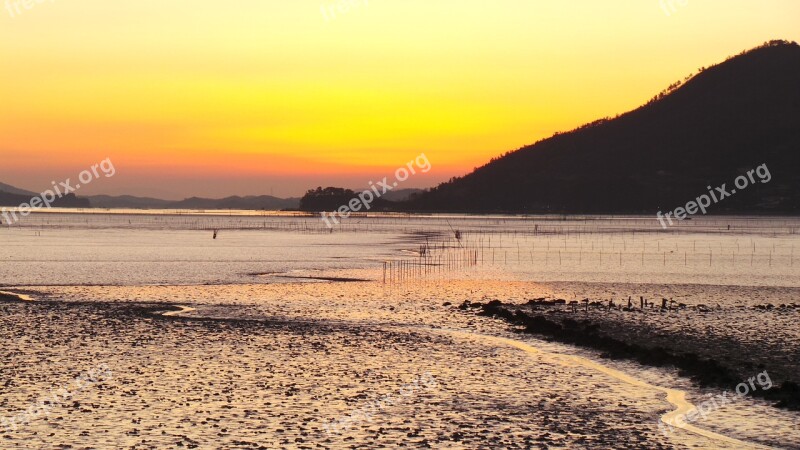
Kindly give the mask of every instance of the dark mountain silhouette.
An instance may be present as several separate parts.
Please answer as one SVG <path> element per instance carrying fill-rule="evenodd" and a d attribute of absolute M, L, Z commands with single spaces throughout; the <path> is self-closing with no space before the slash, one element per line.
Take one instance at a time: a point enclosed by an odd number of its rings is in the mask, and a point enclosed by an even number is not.
<path fill-rule="evenodd" d="M 292 198 L 284 199 L 266 195 L 258 196 L 235 196 L 219 199 L 212 199 L 193 197 L 178 201 L 172 201 L 145 197 L 123 196 L 111 196 L 100 195 L 88 197 L 94 207 L 105 208 L 163 209 L 231 209 L 254 210 L 271 210 L 296 209 L 299 205 L 299 198 Z"/>
<path fill-rule="evenodd" d="M 13 194 L 4 191 L 0 191 L 0 206 L 7 207 L 17 207 L 23 204 L 29 204 L 34 197 L 38 197 L 38 194 L 28 195 Z M 51 203 L 51 207 L 78 208 L 86 208 L 90 207 L 90 203 L 87 198 L 76 197 L 75 194 L 69 194 L 57 199 Z"/>
<path fill-rule="evenodd" d="M 12 186 L 4 183 L 0 183 L 0 206 L 7 207 L 17 207 L 24 204 L 29 204 L 34 197 L 39 197 L 39 194 Z M 56 199 L 50 205 L 54 207 L 77 208 L 86 208 L 90 207 L 90 203 L 87 199 L 78 197 L 74 194 L 68 194 Z"/>
<path fill-rule="evenodd" d="M 301 211 L 326 212 L 332 212 L 337 210 L 341 207 L 349 204 L 350 200 L 358 197 L 358 195 L 364 191 L 356 191 L 349 189 L 334 187 L 323 188 L 319 187 L 318 188 L 309 190 L 300 200 L 299 208 Z M 421 189 L 409 188 L 389 191 L 379 197 L 375 196 L 369 204 L 369 210 L 362 206 L 360 212 L 393 210 L 397 209 L 397 202 L 404 202 L 419 195 L 423 192 Z"/>
<path fill-rule="evenodd" d="M 38 195 L 36 193 L 18 188 L 4 183 L 0 183 L 0 191 L 10 194 L 24 195 L 25 196 L 32 197 Z"/>
<path fill-rule="evenodd" d="M 382 194 L 381 198 L 392 202 L 400 202 L 409 200 L 409 199 L 422 193 L 423 191 L 422 189 L 410 188 L 404 189 L 398 189 L 389 191 L 384 194 Z"/>
<path fill-rule="evenodd" d="M 175 202 L 170 203 L 169 208 L 186 209 L 241 209 L 264 210 L 296 209 L 299 204 L 299 199 L 295 198 L 284 199 L 266 195 L 260 196 L 243 196 L 245 197 L 234 196 L 221 199 L 209 199 L 194 197 Z"/>
<path fill-rule="evenodd" d="M 319 187 L 310 190 L 301 198 L 299 208 L 302 211 L 317 212 L 333 212 L 344 206 L 349 205 L 350 201 L 354 199 L 358 200 L 358 196 L 362 191 L 356 192 L 350 189 L 331 187 L 324 188 Z M 381 211 L 389 209 L 396 209 L 396 203 L 377 197 L 373 197 L 369 204 L 369 210 L 364 206 L 357 206 L 359 212 L 377 211 Z M 369 199 L 365 196 L 365 200 Z"/>
<path fill-rule="evenodd" d="M 707 186 L 732 185 L 736 177 L 765 163 L 773 177 L 766 185 L 758 182 L 709 208 L 709 212 L 756 212 L 791 213 L 800 211 L 800 155 L 800 46 L 786 41 L 772 41 L 757 48 L 743 53 L 672 86 L 642 107 L 612 119 L 603 119 L 506 154 L 463 177 L 455 178 L 412 199 L 406 207 L 413 210 L 608 213 L 669 211 L 707 192 Z"/>
<path fill-rule="evenodd" d="M 143 197 L 138 197 L 127 195 L 118 196 L 98 195 L 88 197 L 93 207 L 102 208 L 117 208 L 146 209 L 169 208 L 170 201 L 153 198 Z"/>
<path fill-rule="evenodd" d="M 53 207 L 88 208 L 92 207 L 101 208 L 165 209 L 232 209 L 255 210 L 269 210 L 298 209 L 300 198 L 290 198 L 284 199 L 266 195 L 260 196 L 248 196 L 242 197 L 234 196 L 221 199 L 210 199 L 194 197 L 178 201 L 174 201 L 143 197 L 138 197 L 126 195 L 118 196 L 98 195 L 86 197 L 78 197 L 72 193 L 52 202 Z M 0 206 L 13 207 L 28 203 L 38 194 L 5 184 L 0 182 Z"/>

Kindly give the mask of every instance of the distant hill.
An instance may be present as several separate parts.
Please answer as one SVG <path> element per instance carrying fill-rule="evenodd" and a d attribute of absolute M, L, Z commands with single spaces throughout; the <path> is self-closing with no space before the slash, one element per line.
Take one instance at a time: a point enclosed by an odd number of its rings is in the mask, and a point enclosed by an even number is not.
<path fill-rule="evenodd" d="M 350 201 L 357 198 L 363 191 L 354 191 L 350 189 L 331 187 L 324 188 L 320 187 L 310 190 L 301 198 L 299 208 L 301 211 L 312 212 L 332 212 L 337 210 L 342 207 L 349 205 Z M 392 210 L 397 208 L 396 204 L 382 197 L 374 197 L 371 199 L 365 198 L 368 204 L 359 203 L 356 210 L 362 212 Z"/>
<path fill-rule="evenodd" d="M 356 191 L 350 189 L 331 187 L 324 188 L 318 187 L 319 188 L 309 190 L 300 200 L 299 209 L 303 211 L 314 212 L 326 211 L 327 212 L 332 212 L 349 203 L 351 199 L 356 198 L 364 189 Z M 361 212 L 394 210 L 398 209 L 397 203 L 407 201 L 423 192 L 421 189 L 408 188 L 389 191 L 377 198 L 373 198 L 369 205 L 369 209 L 363 207 Z"/>
<path fill-rule="evenodd" d="M 32 192 L 17 188 L 8 184 L 0 183 L 0 191 L 10 194 L 22 195 L 26 196 L 31 197 L 38 195 L 38 194 Z"/>
<path fill-rule="evenodd" d="M 73 194 L 69 194 L 55 201 L 52 205 L 59 207 L 88 208 L 92 207 L 101 208 L 159 209 L 232 209 L 255 210 L 271 210 L 298 209 L 300 202 L 300 198 L 292 198 L 284 199 L 271 196 L 248 196 L 242 197 L 234 196 L 221 199 L 210 199 L 194 197 L 178 201 L 165 200 L 153 198 L 124 195 L 118 196 L 98 195 L 86 197 L 78 197 Z M 0 206 L 15 207 L 25 203 L 29 203 L 32 198 L 40 195 L 0 182 Z"/>
<path fill-rule="evenodd" d="M 221 199 L 209 199 L 193 197 L 180 201 L 171 203 L 169 208 L 202 209 L 242 209 L 265 210 L 297 209 L 299 205 L 299 199 L 295 198 L 284 199 L 266 195 L 260 196 L 246 196 L 244 197 L 234 196 Z"/>
<path fill-rule="evenodd" d="M 406 189 L 401 189 L 388 191 L 387 193 L 383 194 L 381 198 L 393 202 L 400 202 L 409 200 L 413 196 L 421 194 L 423 191 L 422 189 L 408 188 Z"/>
<path fill-rule="evenodd" d="M 25 204 L 29 204 L 34 197 L 38 197 L 40 194 L 18 188 L 4 183 L 0 183 L 0 206 L 13 208 Z M 69 194 L 55 200 L 50 206 L 56 207 L 79 208 L 87 208 L 91 205 L 87 199 L 78 197 L 73 194 Z"/>
<path fill-rule="evenodd" d="M 127 195 L 117 196 L 97 195 L 95 196 L 90 196 L 89 199 L 93 207 L 102 208 L 130 208 L 135 209 L 168 208 L 170 201 L 152 198 L 131 196 Z"/>
<path fill-rule="evenodd" d="M 178 201 L 171 201 L 145 197 L 123 196 L 113 196 L 100 195 L 88 197 L 94 207 L 103 208 L 164 209 L 232 209 L 255 210 L 270 210 L 297 209 L 299 205 L 299 198 L 284 199 L 271 196 L 247 196 L 243 197 L 235 196 L 219 199 L 212 199 L 193 197 Z"/>
<path fill-rule="evenodd" d="M 7 207 L 17 207 L 23 204 L 29 204 L 33 197 L 38 197 L 38 194 L 28 195 L 30 194 L 21 195 L 0 191 L 0 206 Z M 54 207 L 75 208 L 86 208 L 90 207 L 90 202 L 85 198 L 77 197 L 73 194 L 68 194 L 60 198 L 58 198 L 50 205 Z"/>
<path fill-rule="evenodd" d="M 413 199 L 407 208 L 418 210 L 600 213 L 669 211 L 707 192 L 706 186 L 716 187 L 724 183 L 731 189 L 735 177 L 766 163 L 773 179 L 765 184 L 757 183 L 711 207 L 710 212 L 749 212 L 800 213 L 800 45 L 783 41 L 773 41 L 758 48 L 745 52 L 682 82 L 676 83 L 642 107 L 612 119 L 603 119 L 567 133 L 559 134 L 495 159 L 466 176 L 453 179 Z"/>

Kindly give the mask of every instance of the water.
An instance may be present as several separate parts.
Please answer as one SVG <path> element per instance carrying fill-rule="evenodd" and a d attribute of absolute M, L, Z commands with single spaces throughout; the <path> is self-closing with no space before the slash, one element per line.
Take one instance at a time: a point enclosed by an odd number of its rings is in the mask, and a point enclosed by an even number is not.
<path fill-rule="evenodd" d="M 733 334 L 783 349 L 779 354 L 796 355 L 800 338 L 797 315 L 764 312 L 757 321 L 743 312 L 755 304 L 796 302 L 800 280 L 800 260 L 794 254 L 800 220 L 789 218 L 702 218 L 662 231 L 653 217 L 627 217 L 403 216 L 355 216 L 331 232 L 317 217 L 237 212 L 61 212 L 34 215 L 13 226 L 0 229 L 0 289 L 30 294 L 34 302 L 0 304 L 1 377 L 0 417 L 23 417 L 15 431 L 0 432 L 1 448 L 177 448 L 365 448 L 398 446 L 448 448 L 752 448 L 756 445 L 800 449 L 800 416 L 749 398 L 715 412 L 693 431 L 677 430 L 664 436 L 658 428 L 658 418 L 677 407 L 667 399 L 667 389 L 685 392 L 689 401 L 699 403 L 707 393 L 673 371 L 602 359 L 595 353 L 512 333 L 503 322 L 458 311 L 454 304 L 492 299 L 524 303 L 531 298 L 671 297 L 691 305 L 705 304 L 743 313 L 718 318 Z M 73 394 L 35 417 L 19 415 L 56 386 L 71 386 Z M 74 378 L 103 364 L 113 376 L 76 389 Z M 386 261 L 409 263 L 409 272 L 384 284 Z M 672 327 L 692 327 L 692 317 L 674 315 Z M 466 248 L 477 253 L 476 265 L 460 259 Z"/>

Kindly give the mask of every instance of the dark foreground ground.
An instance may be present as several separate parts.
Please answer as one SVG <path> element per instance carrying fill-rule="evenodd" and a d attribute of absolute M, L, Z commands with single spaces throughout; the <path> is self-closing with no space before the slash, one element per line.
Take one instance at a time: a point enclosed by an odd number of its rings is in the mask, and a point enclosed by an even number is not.
<path fill-rule="evenodd" d="M 217 319 L 198 317 L 165 317 L 162 313 L 179 310 L 168 304 L 40 301 L 23 302 L 0 298 L 0 417 L 23 417 L 15 429 L 0 429 L 1 449 L 180 448 L 274 449 L 429 448 L 629 448 L 677 449 L 658 432 L 655 419 L 669 406 L 657 392 L 638 392 L 610 384 L 592 371 L 566 367 L 510 347 L 494 347 L 432 332 L 356 323 L 258 319 Z M 39 402 L 55 391 L 60 397 L 44 409 Z M 572 380 L 570 384 L 542 383 L 543 376 Z M 330 434 L 325 426 L 346 421 L 346 428 Z M 575 395 L 574 385 L 581 385 L 589 395 Z M 215 310 L 233 310 L 237 307 L 218 305 Z M 416 383 L 424 375 L 429 383 Z M 84 381 L 91 372 L 96 380 Z"/>
<path fill-rule="evenodd" d="M 607 357 L 615 359 L 630 359 L 649 366 L 673 366 L 703 386 L 729 389 L 766 370 L 775 386 L 769 389 L 754 391 L 750 394 L 773 402 L 778 407 L 800 411 L 800 389 L 798 385 L 800 370 L 800 344 L 797 339 L 800 328 L 800 305 L 796 304 L 714 307 L 647 301 L 645 308 L 641 299 L 613 303 L 596 301 L 568 302 L 562 299 L 546 300 L 542 298 L 530 300 L 524 304 L 503 303 L 495 300 L 484 304 L 465 302 L 460 309 L 477 311 L 481 315 L 501 318 L 518 327 L 520 331 L 537 335 L 556 341 L 601 351 Z M 764 323 L 770 324 L 765 335 Z"/>

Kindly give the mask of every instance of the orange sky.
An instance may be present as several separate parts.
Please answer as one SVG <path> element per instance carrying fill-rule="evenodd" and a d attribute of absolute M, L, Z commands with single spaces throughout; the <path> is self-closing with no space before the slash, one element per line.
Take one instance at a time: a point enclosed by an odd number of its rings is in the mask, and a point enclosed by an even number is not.
<path fill-rule="evenodd" d="M 690 0 L 683 6 L 676 0 L 648 0 L 368 0 L 326 18 L 320 9 L 342 2 L 323 0 L 156 1 L 54 0 L 16 11 L 13 0 L 0 0 L 0 181 L 38 192 L 110 156 L 118 174 L 88 186 L 78 194 L 125 193 L 173 198 L 249 194 L 297 195 L 316 185 L 341 185 L 357 188 L 391 173 L 424 151 L 434 170 L 407 180 L 401 187 L 427 186 L 465 172 L 499 154 L 577 125 L 636 107 L 673 82 L 698 69 L 770 39 L 800 40 L 800 2 L 793 0 Z"/>

